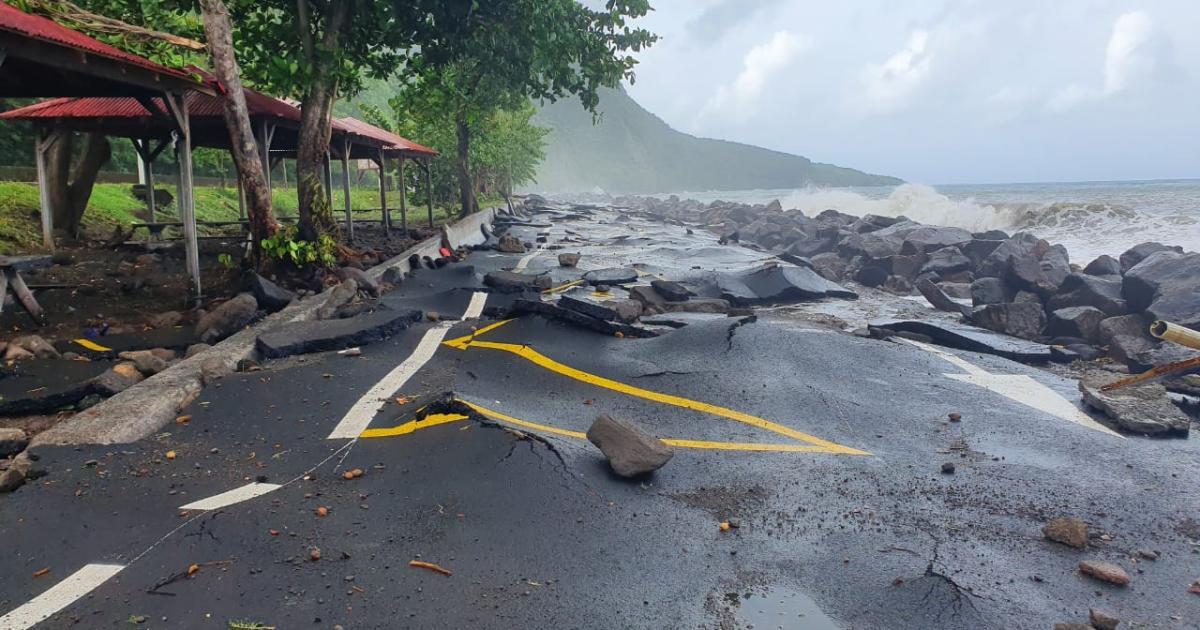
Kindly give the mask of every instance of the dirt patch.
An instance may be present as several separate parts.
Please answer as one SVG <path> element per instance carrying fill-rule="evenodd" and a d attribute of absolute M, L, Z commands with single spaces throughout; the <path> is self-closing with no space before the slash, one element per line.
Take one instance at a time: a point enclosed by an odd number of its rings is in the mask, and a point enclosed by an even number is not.
<path fill-rule="evenodd" d="M 757 485 L 744 488 L 735 488 L 723 486 L 707 488 L 703 487 L 695 491 L 666 494 L 666 496 L 687 506 L 705 511 L 721 522 L 733 517 L 744 519 L 765 504 L 770 495 L 764 487 Z"/>

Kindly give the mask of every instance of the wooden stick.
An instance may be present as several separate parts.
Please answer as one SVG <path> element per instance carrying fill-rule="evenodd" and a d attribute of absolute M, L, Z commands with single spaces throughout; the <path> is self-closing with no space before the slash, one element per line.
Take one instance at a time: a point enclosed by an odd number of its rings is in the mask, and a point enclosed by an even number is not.
<path fill-rule="evenodd" d="M 1147 371 L 1133 376 L 1110 383 L 1101 387 L 1101 391 L 1108 392 L 1121 388 L 1157 378 L 1176 372 L 1188 369 L 1194 367 L 1200 367 L 1200 357 L 1195 357 L 1190 359 L 1158 366 Z"/>

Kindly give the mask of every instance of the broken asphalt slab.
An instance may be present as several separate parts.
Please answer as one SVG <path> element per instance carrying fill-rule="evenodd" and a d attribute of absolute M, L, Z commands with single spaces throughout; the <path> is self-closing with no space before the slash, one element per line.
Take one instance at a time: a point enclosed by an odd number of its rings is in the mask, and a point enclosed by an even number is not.
<path fill-rule="evenodd" d="M 1051 360 L 1052 354 L 1050 346 L 1017 338 L 962 324 L 940 321 L 898 320 L 878 320 L 869 323 L 869 329 L 897 332 L 911 332 L 927 336 L 939 345 L 966 350 L 991 354 L 1026 363 L 1044 363 Z"/>
<path fill-rule="evenodd" d="M 256 346 L 264 358 L 281 358 L 291 355 L 336 350 L 365 345 L 385 339 L 421 320 L 422 311 L 410 310 L 381 310 L 345 319 L 300 321 L 289 323 L 261 334 L 257 337 Z"/>
<path fill-rule="evenodd" d="M 113 364 L 103 361 L 76 361 L 53 359 L 31 359 L 0 368 L 0 415 L 52 412 L 76 403 L 94 391 L 91 381 L 106 371 Z"/>

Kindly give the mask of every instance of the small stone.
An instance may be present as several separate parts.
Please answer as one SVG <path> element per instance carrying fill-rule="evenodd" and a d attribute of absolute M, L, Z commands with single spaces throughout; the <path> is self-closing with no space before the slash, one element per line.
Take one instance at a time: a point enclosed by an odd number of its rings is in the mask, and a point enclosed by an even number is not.
<path fill-rule="evenodd" d="M 310 560 L 315 561 L 319 561 L 322 555 L 321 551 L 319 547 L 311 547 L 309 553 Z"/>
<path fill-rule="evenodd" d="M 19 469 L 12 467 L 0 472 L 0 493 L 12 492 L 25 483 L 25 475 Z"/>
<path fill-rule="evenodd" d="M 324 517 L 328 515 L 328 508 L 324 506 L 319 506 L 315 511 L 316 517 Z"/>
<path fill-rule="evenodd" d="M 29 441 L 27 434 L 23 430 L 16 428 L 0 428 L 0 458 L 4 458 L 19 453 L 28 445 Z"/>
<path fill-rule="evenodd" d="M 581 255 L 578 253 L 560 253 L 558 256 L 558 261 L 561 267 L 576 267 Z"/>
<path fill-rule="evenodd" d="M 740 528 L 740 520 L 736 518 L 729 518 L 727 522 L 731 528 Z"/>
<path fill-rule="evenodd" d="M 1160 555 L 1157 551 L 1152 550 L 1148 549 L 1140 549 L 1136 552 L 1140 557 L 1144 559 L 1153 561 L 1157 561 Z"/>
<path fill-rule="evenodd" d="M 427 320 L 431 322 L 436 322 L 440 320 L 440 314 L 436 311 L 427 311 L 425 314 Z"/>
<path fill-rule="evenodd" d="M 944 474 L 954 474 L 956 470 L 956 465 L 952 462 L 946 462 L 941 465 L 941 472 Z"/>
<path fill-rule="evenodd" d="M 1116 630 L 1121 620 L 1108 612 L 1093 608 L 1089 610 L 1089 619 L 1095 630 Z"/>
<path fill-rule="evenodd" d="M 961 413 L 957 412 L 951 412 L 948 416 L 950 422 L 960 422 L 962 417 Z"/>
<path fill-rule="evenodd" d="M 1095 579 L 1120 586 L 1126 586 L 1131 582 L 1131 578 L 1125 570 L 1119 566 L 1106 562 L 1089 560 L 1081 562 L 1079 565 L 1080 572 Z"/>
<path fill-rule="evenodd" d="M 1085 548 L 1088 543 L 1088 526 L 1086 522 L 1075 518 L 1067 517 L 1060 517 L 1051 521 L 1044 526 L 1043 533 L 1046 539 L 1076 548 Z"/>
<path fill-rule="evenodd" d="M 176 459 L 177 455 L 176 451 L 172 450 L 166 452 L 165 456 L 167 460 L 172 460 Z"/>
<path fill-rule="evenodd" d="M 358 347 L 353 347 L 338 351 L 338 354 L 347 357 L 358 357 L 362 355 L 362 350 Z"/>

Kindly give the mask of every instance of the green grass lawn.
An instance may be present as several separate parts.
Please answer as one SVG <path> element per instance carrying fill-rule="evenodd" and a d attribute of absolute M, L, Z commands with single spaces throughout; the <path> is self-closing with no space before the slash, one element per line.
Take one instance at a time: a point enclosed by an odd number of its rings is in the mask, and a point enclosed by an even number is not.
<path fill-rule="evenodd" d="M 41 234 L 38 191 L 34 183 L 0 182 L 0 254 L 10 254 L 38 249 L 41 245 Z M 95 186 L 83 219 L 85 230 L 95 234 L 108 235 L 117 227 L 145 221 L 135 213 L 145 213 L 145 206 L 133 196 L 129 184 L 101 184 Z M 211 186 L 195 188 L 196 215 L 199 221 L 230 221 L 239 219 L 237 189 Z M 351 195 L 351 206 L 356 218 L 378 218 L 379 198 L 377 189 L 353 189 Z M 296 216 L 298 206 L 295 189 L 278 189 L 273 191 L 273 206 L 276 216 Z M 410 195 L 408 209 L 411 226 L 425 225 L 427 221 L 427 208 L 423 200 L 416 200 Z M 399 223 L 399 192 L 389 190 L 388 203 L 395 224 Z M 179 220 L 174 203 L 156 212 L 158 221 Z M 339 221 L 344 219 L 341 190 L 334 193 L 334 214 Z M 434 214 L 435 224 L 443 223 L 450 214 L 445 207 L 436 207 Z M 500 198 L 480 198 L 480 206 L 500 205 Z M 175 186 L 160 185 L 165 189 L 175 194 Z"/>

